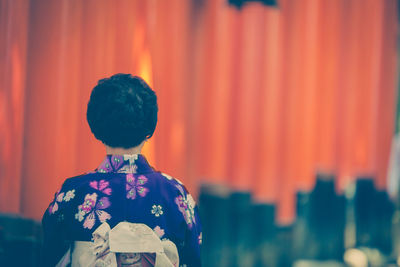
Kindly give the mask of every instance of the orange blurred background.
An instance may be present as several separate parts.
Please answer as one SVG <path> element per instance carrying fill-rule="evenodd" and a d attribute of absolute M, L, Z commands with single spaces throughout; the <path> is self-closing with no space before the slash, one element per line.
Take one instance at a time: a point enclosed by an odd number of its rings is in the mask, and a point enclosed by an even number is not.
<path fill-rule="evenodd" d="M 95 168 L 106 151 L 92 135 L 86 121 L 86 106 L 91 90 L 99 79 L 121 72 L 142 76 L 157 92 L 159 103 L 159 123 L 154 136 L 143 152 L 154 167 L 181 179 L 195 195 L 201 183 L 222 184 L 235 190 L 252 192 L 255 202 L 277 204 L 277 221 L 281 224 L 291 223 L 295 216 L 295 194 L 299 191 L 309 191 L 313 188 L 317 173 L 335 174 L 337 178 L 336 188 L 339 193 L 353 180 L 360 176 L 372 176 L 378 189 L 385 189 L 390 147 L 394 132 L 397 91 L 397 0 L 280 0 L 277 7 L 264 6 L 260 3 L 250 3 L 239 9 L 229 5 L 226 0 L 120 0 L 116 1 L 96 0 L 0 0 L 0 212 L 17 213 L 38 220 L 64 179 Z"/>

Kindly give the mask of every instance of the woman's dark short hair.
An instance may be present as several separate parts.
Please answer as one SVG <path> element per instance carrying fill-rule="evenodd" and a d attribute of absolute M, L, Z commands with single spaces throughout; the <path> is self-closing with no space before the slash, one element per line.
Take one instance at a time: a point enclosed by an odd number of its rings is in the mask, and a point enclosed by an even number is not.
<path fill-rule="evenodd" d="M 157 113 L 158 111 L 157 98 L 155 93 L 144 80 L 139 77 L 128 74 L 116 74 L 108 78 L 99 80 L 98 84 L 93 88 L 88 105 L 87 112 L 87 120 L 92 132 L 96 138 L 111 147 L 131 148 L 137 146 L 143 141 L 153 135 L 157 122 Z"/>

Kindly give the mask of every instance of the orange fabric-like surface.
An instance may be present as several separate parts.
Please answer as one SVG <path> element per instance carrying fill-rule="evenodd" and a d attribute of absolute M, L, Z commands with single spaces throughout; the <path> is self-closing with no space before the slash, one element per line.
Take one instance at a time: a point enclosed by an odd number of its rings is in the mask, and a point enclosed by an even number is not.
<path fill-rule="evenodd" d="M 278 207 L 278 222 L 290 224 L 295 214 L 295 192 L 313 189 L 316 172 L 336 173 L 338 193 L 356 177 L 362 175 L 373 176 L 379 189 L 385 189 L 390 144 L 393 133 L 397 78 L 397 2 L 393 0 L 340 0 L 334 1 L 312 0 L 280 0 L 278 8 L 266 7 L 259 3 L 249 3 L 239 10 L 227 4 L 226 0 L 185 1 L 179 0 L 159 1 L 121 0 L 117 1 L 73 0 L 14 1 L 0 0 L 0 71 L 0 211 L 20 213 L 38 219 L 64 178 L 95 168 L 105 153 L 103 147 L 92 135 L 86 121 L 85 112 L 91 89 L 99 79 L 119 72 L 132 73 L 144 77 L 154 88 L 159 98 L 159 122 L 154 136 L 145 147 L 144 153 L 155 167 L 182 180 L 195 195 L 201 182 L 227 185 L 236 190 L 250 190 L 256 202 L 276 203 Z"/>

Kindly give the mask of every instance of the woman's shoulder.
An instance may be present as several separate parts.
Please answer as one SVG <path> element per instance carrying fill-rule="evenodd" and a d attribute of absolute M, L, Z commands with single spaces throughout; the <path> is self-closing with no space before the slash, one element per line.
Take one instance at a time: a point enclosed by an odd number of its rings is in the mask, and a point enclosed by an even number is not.
<path fill-rule="evenodd" d="M 64 184 L 63 182 L 63 187 L 67 188 L 74 187 L 78 187 L 93 186 L 94 182 L 103 180 L 106 181 L 112 181 L 114 177 L 115 178 L 124 178 L 125 175 L 121 173 L 107 173 L 93 172 L 90 172 L 86 173 L 71 177 L 65 179 Z"/>
<path fill-rule="evenodd" d="M 184 194 L 188 194 L 188 192 L 183 182 L 182 182 L 177 178 L 165 173 L 159 171 L 155 171 L 152 175 L 159 183 L 161 186 L 174 191 L 178 193 Z"/>
<path fill-rule="evenodd" d="M 70 186 L 75 186 L 80 184 L 84 184 L 86 182 L 90 179 L 96 176 L 96 173 L 92 172 L 94 173 L 85 173 L 77 175 L 72 177 L 66 178 L 63 184 L 63 186 L 69 187 Z"/>
<path fill-rule="evenodd" d="M 169 185 L 174 186 L 178 184 L 181 184 L 182 186 L 182 182 L 178 179 L 173 177 L 172 176 L 162 172 L 159 171 L 155 171 L 151 174 L 157 177 L 162 182 Z"/>

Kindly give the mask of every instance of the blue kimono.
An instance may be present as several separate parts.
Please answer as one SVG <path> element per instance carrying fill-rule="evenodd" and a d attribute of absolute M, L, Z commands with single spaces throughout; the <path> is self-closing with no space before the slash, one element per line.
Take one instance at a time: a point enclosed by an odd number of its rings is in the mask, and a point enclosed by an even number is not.
<path fill-rule="evenodd" d="M 45 213 L 42 220 L 44 235 L 43 260 L 43 266 L 55 266 L 74 241 L 90 241 L 94 230 L 105 221 L 112 227 L 123 221 L 134 223 L 142 223 L 148 226 L 162 239 L 167 239 L 173 242 L 177 247 L 181 266 L 201 266 L 200 259 L 200 248 L 202 239 L 201 226 L 196 205 L 192 197 L 187 191 L 181 182 L 165 174 L 156 171 L 151 167 L 143 156 L 139 155 L 107 155 L 101 164 L 94 172 L 67 179 L 57 193 Z"/>

